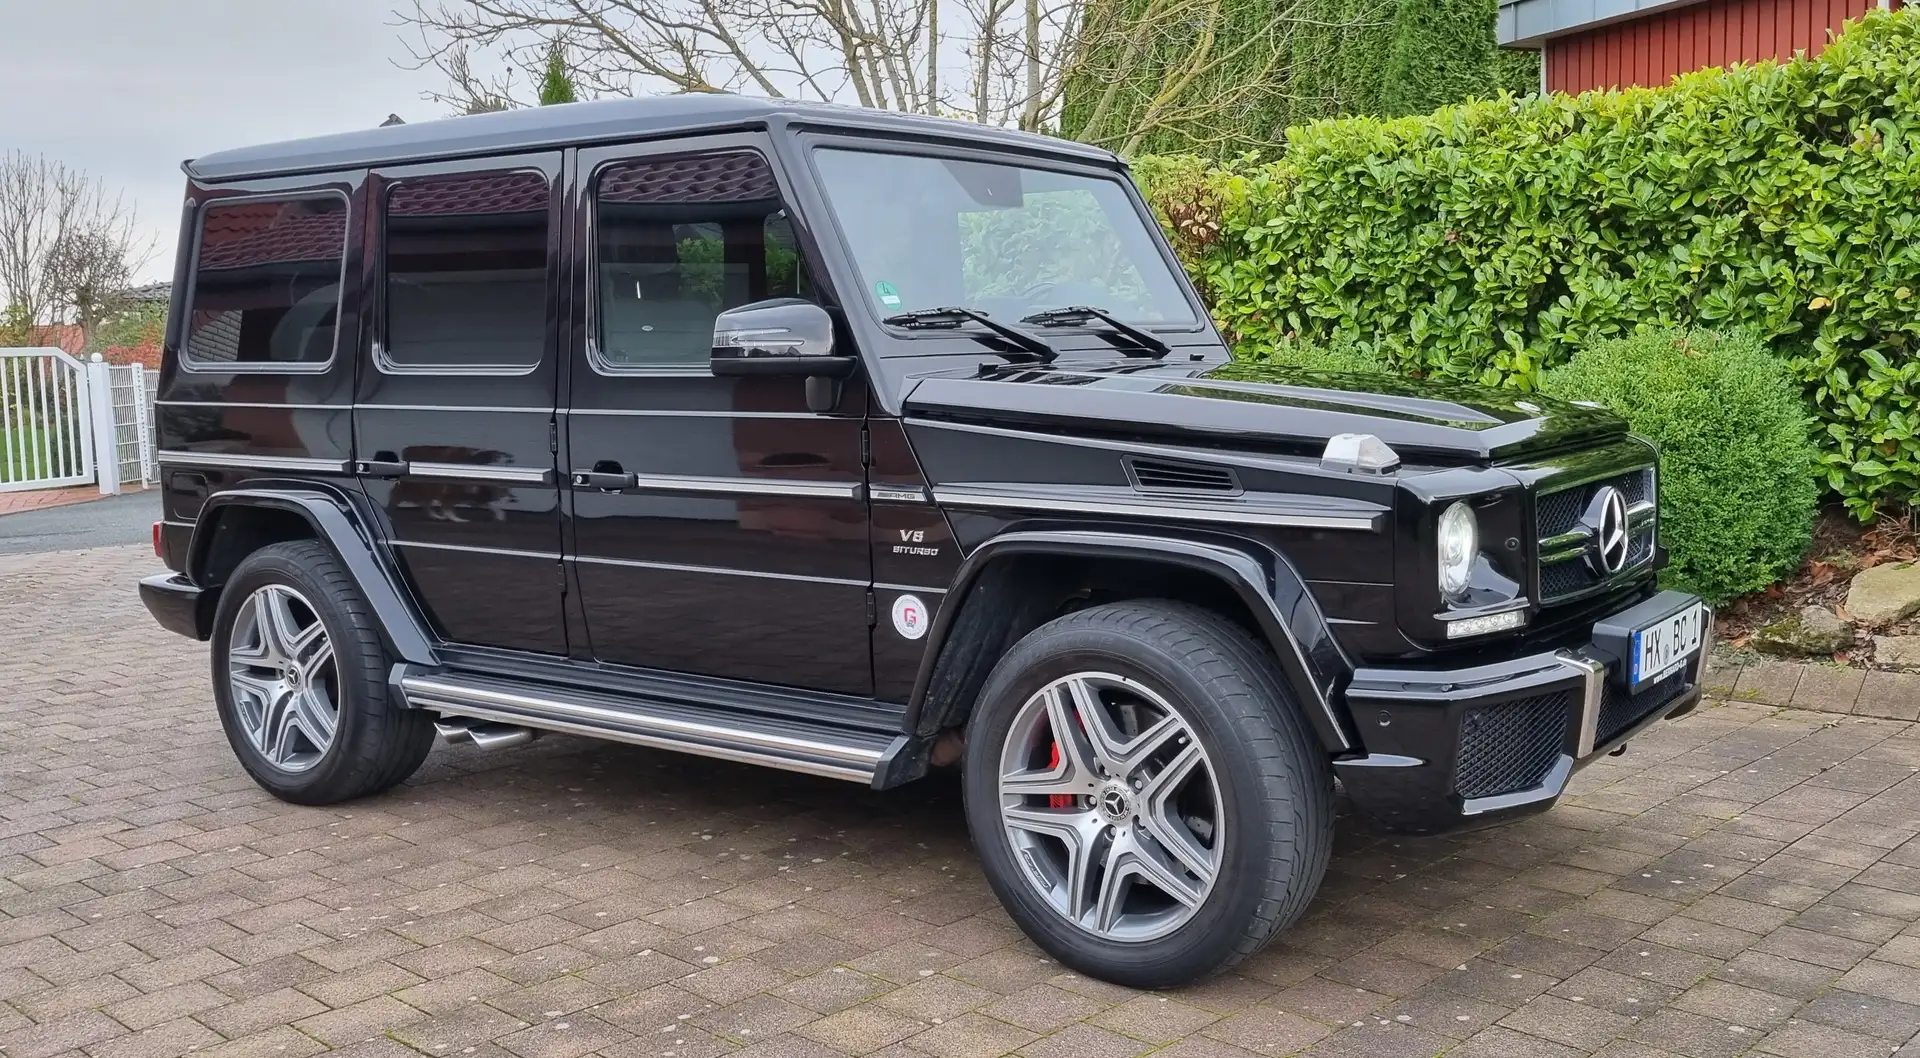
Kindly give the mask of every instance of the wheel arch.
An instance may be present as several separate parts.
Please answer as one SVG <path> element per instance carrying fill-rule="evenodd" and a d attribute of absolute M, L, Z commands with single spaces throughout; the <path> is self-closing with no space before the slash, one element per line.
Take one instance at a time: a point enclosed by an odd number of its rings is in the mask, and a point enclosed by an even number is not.
<path fill-rule="evenodd" d="M 1337 693 L 1351 669 L 1305 583 L 1284 556 L 1264 546 L 1241 541 L 1207 540 L 1096 530 L 1013 531 L 984 542 L 966 557 L 934 621 L 902 728 L 911 739 L 925 744 L 969 715 L 988 672 L 1018 637 L 1053 615 L 1040 612 L 1050 601 L 1018 583 L 1021 558 L 1046 557 L 1119 561 L 1206 576 L 1214 589 L 1237 603 L 1240 614 L 1228 612 L 1271 648 L 1314 736 L 1330 754 L 1350 751 L 1358 745 Z"/>
<path fill-rule="evenodd" d="M 399 660 L 429 666 L 439 664 L 432 635 L 402 586 L 404 582 L 390 560 L 374 547 L 374 538 L 348 496 L 302 482 L 298 489 L 247 488 L 222 491 L 209 499 L 196 520 L 188 548 L 185 575 L 202 590 L 197 614 L 202 640 L 210 633 L 222 586 L 240 562 L 259 548 L 292 539 L 315 539 L 329 546 L 374 612 L 387 645 Z"/>

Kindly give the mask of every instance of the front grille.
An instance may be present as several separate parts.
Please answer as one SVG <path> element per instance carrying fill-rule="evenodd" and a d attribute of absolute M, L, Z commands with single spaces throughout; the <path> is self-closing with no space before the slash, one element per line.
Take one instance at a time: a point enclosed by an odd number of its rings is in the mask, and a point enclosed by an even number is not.
<path fill-rule="evenodd" d="M 1604 744 L 1630 728 L 1663 705 L 1671 701 L 1685 689 L 1689 678 L 1688 669 L 1684 668 L 1644 688 L 1637 694 L 1630 694 L 1610 679 L 1605 682 L 1596 730 L 1596 746 Z"/>
<path fill-rule="evenodd" d="M 1455 790 L 1465 798 L 1487 797 L 1530 789 L 1541 785 L 1560 755 L 1565 743 L 1571 695 L 1563 691 L 1468 710 L 1459 730 Z"/>
<path fill-rule="evenodd" d="M 1601 488 L 1611 486 L 1620 491 L 1629 509 L 1655 501 L 1654 470 L 1648 466 L 1539 496 L 1535 505 L 1540 557 L 1538 598 L 1546 604 L 1598 589 L 1610 579 L 1590 566 L 1584 539 L 1572 542 L 1553 542 L 1555 538 L 1588 532 L 1581 519 Z M 1630 528 L 1627 560 L 1615 579 L 1636 573 L 1652 556 L 1657 533 L 1656 520 L 1645 516 Z"/>

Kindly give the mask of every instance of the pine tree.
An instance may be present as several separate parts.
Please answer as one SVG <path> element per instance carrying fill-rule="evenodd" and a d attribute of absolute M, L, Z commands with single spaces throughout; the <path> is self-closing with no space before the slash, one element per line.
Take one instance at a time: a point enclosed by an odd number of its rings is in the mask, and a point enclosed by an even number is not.
<path fill-rule="evenodd" d="M 564 44 L 556 40 L 550 47 L 539 93 L 539 104 L 543 106 L 576 102 L 578 98 L 574 85 L 567 71 Z"/>

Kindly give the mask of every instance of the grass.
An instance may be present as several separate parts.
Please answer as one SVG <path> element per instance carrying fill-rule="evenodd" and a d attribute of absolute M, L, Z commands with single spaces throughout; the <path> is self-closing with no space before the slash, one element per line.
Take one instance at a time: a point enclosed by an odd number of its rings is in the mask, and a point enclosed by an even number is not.
<path fill-rule="evenodd" d="M 10 429 L 0 427 L 0 484 L 47 477 L 66 477 L 78 474 L 82 465 L 78 438 L 68 438 L 63 459 L 59 439 L 55 439 L 53 452 L 45 453 L 41 447 L 47 430 L 37 424 L 15 422 Z"/>

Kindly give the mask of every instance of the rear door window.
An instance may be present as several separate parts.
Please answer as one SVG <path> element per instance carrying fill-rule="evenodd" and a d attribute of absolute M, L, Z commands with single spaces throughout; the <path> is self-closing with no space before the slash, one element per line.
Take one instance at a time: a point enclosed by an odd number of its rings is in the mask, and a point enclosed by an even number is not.
<path fill-rule="evenodd" d="M 382 368 L 403 370 L 491 372 L 529 370 L 539 364 L 546 340 L 546 289 L 550 190 L 547 176 L 541 172 L 517 171 L 399 180 L 385 201 L 385 334 Z"/>

